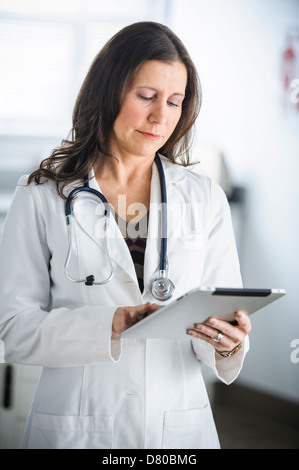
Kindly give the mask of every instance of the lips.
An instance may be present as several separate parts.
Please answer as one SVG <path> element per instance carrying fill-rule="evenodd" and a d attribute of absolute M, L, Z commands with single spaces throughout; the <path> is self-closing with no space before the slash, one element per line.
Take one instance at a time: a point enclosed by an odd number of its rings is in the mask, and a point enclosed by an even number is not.
<path fill-rule="evenodd" d="M 157 134 L 141 131 L 138 130 L 137 132 L 146 138 L 150 139 L 151 140 L 158 140 L 162 138 L 162 136 Z"/>

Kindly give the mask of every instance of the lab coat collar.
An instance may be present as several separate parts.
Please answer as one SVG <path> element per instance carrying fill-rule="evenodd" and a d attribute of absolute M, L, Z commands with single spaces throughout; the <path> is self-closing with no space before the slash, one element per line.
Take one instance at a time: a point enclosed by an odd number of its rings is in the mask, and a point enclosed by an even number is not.
<path fill-rule="evenodd" d="M 162 162 L 166 180 L 166 184 L 169 183 L 176 183 L 184 180 L 185 178 L 185 172 L 183 167 L 177 164 L 173 164 L 169 159 L 160 154 L 159 155 Z M 157 168 L 155 164 L 153 167 L 157 170 Z"/>

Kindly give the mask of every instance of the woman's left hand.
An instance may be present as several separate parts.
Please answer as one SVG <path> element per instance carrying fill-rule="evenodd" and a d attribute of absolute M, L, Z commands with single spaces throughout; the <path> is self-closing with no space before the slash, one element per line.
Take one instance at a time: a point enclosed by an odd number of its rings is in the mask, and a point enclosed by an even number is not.
<path fill-rule="evenodd" d="M 204 323 L 195 323 L 193 328 L 186 331 L 186 333 L 196 338 L 199 338 L 207 342 L 220 352 L 227 352 L 232 350 L 244 340 L 245 336 L 249 334 L 251 330 L 251 323 L 248 316 L 245 312 L 239 311 L 234 314 L 235 322 L 230 322 L 213 317 L 208 318 Z"/>

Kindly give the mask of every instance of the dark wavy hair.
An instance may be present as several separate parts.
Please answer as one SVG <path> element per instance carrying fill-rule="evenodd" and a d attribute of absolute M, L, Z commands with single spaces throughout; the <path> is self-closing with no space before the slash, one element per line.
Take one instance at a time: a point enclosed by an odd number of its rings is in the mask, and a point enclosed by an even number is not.
<path fill-rule="evenodd" d="M 82 85 L 76 101 L 73 113 L 73 126 L 68 139 L 62 141 L 61 146 L 53 150 L 50 156 L 42 161 L 38 169 L 31 173 L 27 184 L 33 182 L 41 184 L 50 179 L 56 182 L 58 192 L 64 199 L 63 190 L 66 185 L 72 182 L 83 179 L 90 171 L 99 157 L 103 158 L 110 156 L 108 146 L 109 136 L 112 130 L 114 122 L 119 113 L 124 93 L 129 87 L 137 70 L 145 61 L 154 60 L 165 62 L 181 61 L 187 69 L 187 83 L 181 117 L 174 131 L 168 140 L 159 151 L 170 160 L 186 166 L 190 164 L 190 150 L 192 142 L 194 124 L 199 112 L 201 104 L 201 88 L 196 69 L 185 47 L 179 38 L 166 26 L 156 22 L 140 22 L 125 27 L 112 37 L 101 50 L 95 58 Z"/>

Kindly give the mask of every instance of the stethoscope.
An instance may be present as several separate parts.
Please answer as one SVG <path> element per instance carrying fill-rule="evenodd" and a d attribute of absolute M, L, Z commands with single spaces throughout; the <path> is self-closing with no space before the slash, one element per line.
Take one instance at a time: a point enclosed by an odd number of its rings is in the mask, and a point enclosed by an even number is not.
<path fill-rule="evenodd" d="M 108 202 L 103 194 L 93 188 L 90 188 L 88 180 L 86 180 L 83 186 L 72 190 L 68 196 L 65 206 L 65 213 L 68 232 L 68 248 L 64 268 L 65 276 L 71 281 L 77 283 L 84 283 L 88 286 L 97 285 L 102 285 L 110 281 L 113 276 L 113 269 L 107 244 L 107 233 L 110 215 L 110 207 Z M 72 209 L 74 197 L 83 191 L 96 196 L 104 204 L 104 220 L 103 229 L 105 233 L 104 241 L 105 245 L 105 250 L 109 265 L 110 272 L 106 279 L 100 281 L 96 280 L 94 275 L 89 275 L 84 279 L 76 279 L 70 276 L 68 272 L 68 268 L 71 255 L 72 239 Z M 167 253 L 167 199 L 165 175 L 159 155 L 156 152 L 155 160 L 158 170 L 160 182 L 161 194 L 161 248 L 160 253 L 159 276 L 152 281 L 151 290 L 152 295 L 158 300 L 165 301 L 172 297 L 175 287 L 173 283 L 167 276 L 168 272 Z"/>

